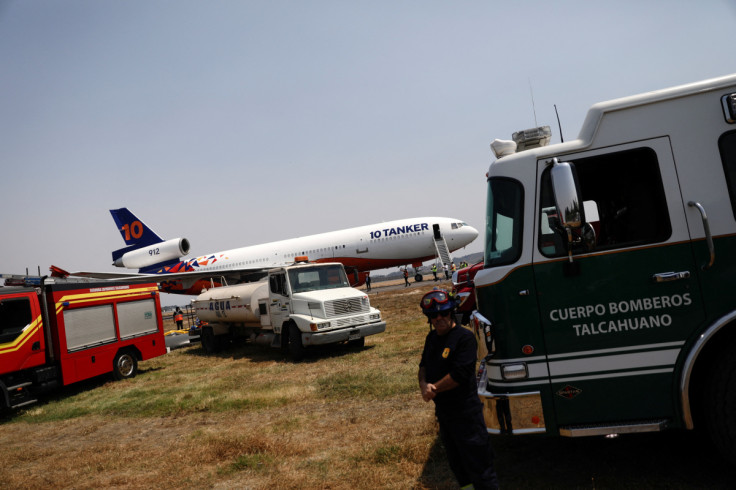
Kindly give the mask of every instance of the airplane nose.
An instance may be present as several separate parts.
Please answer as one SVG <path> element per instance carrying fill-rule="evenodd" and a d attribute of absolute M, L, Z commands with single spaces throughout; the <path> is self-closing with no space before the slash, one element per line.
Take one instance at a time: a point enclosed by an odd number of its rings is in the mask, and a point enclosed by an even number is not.
<path fill-rule="evenodd" d="M 466 244 L 468 244 L 475 240 L 479 235 L 479 232 L 473 227 L 468 225 L 468 226 L 463 227 L 464 237 L 462 237 L 466 240 Z"/>

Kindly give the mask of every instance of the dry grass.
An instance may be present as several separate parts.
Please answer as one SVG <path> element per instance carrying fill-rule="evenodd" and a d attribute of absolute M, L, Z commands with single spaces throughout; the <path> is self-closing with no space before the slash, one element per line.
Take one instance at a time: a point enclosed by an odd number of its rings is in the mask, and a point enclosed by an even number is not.
<path fill-rule="evenodd" d="M 141 364 L 141 374 L 132 380 L 113 382 L 104 377 L 60 390 L 40 404 L 2 419 L 0 434 L 3 459 L 0 476 L 3 488 L 247 488 L 251 489 L 456 488 L 438 441 L 432 406 L 421 401 L 416 384 L 416 369 L 427 326 L 418 313 L 418 300 L 433 284 L 371 293 L 371 302 L 382 310 L 388 322 L 386 333 L 368 338 L 366 349 L 325 348 L 312 352 L 303 363 L 295 364 L 283 359 L 278 352 L 262 346 L 236 345 L 217 356 L 205 356 L 198 344 Z M 494 437 L 500 478 L 505 488 L 726 488 L 732 483 L 715 459 L 694 440 L 676 434 L 623 438 L 611 442 L 600 439 L 570 440 L 524 437 Z"/>

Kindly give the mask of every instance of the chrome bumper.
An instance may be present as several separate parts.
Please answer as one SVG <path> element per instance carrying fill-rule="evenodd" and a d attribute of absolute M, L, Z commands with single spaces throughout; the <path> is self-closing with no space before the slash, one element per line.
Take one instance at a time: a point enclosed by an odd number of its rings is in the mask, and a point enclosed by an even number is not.
<path fill-rule="evenodd" d="M 545 433 L 546 430 L 542 407 L 540 392 L 534 392 L 498 395 L 484 390 L 479 390 L 478 394 L 483 406 L 483 412 L 488 432 L 494 434 L 522 434 Z"/>
<path fill-rule="evenodd" d="M 386 327 L 386 321 L 372 323 L 354 326 L 337 330 L 323 332 L 309 333 L 302 333 L 302 337 L 303 345 L 307 346 L 312 345 L 321 345 L 347 341 L 355 337 L 355 339 L 384 332 Z"/>

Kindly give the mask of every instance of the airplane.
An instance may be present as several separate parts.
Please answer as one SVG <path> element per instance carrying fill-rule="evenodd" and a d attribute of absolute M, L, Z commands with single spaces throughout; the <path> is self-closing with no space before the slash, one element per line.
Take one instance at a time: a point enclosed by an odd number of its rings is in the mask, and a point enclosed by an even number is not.
<path fill-rule="evenodd" d="M 180 259 L 189 253 L 189 240 L 185 238 L 163 239 L 126 208 L 109 210 L 127 246 L 112 252 L 113 265 L 129 269 L 138 269 L 138 273 L 75 272 L 71 275 L 110 279 L 155 278 L 159 283 L 162 291 L 177 294 L 198 294 L 214 285 L 229 284 L 258 279 L 270 268 L 290 264 L 300 260 L 315 262 L 340 262 L 353 277 L 353 285 L 363 284 L 368 271 L 410 264 L 417 269 L 423 262 L 439 256 L 436 240 L 441 251 L 443 241 L 449 253 L 465 247 L 479 235 L 477 230 L 461 220 L 441 217 L 426 217 L 397 220 L 228 250 L 204 255 L 186 260 Z M 422 276 L 417 273 L 416 278 L 419 282 Z"/>

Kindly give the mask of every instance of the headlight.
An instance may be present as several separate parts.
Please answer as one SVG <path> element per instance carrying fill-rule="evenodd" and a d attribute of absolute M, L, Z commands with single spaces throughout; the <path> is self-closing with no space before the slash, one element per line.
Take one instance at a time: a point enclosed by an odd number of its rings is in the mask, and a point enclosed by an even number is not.
<path fill-rule="evenodd" d="M 455 295 L 456 299 L 456 301 L 460 304 L 457 306 L 462 306 L 468 299 L 470 296 L 470 292 L 460 292 Z"/>
<path fill-rule="evenodd" d="M 502 364 L 501 371 L 503 379 L 507 380 L 527 378 L 528 374 L 527 367 L 525 363 L 519 363 L 517 364 Z"/>
<path fill-rule="evenodd" d="M 318 331 L 319 330 L 325 329 L 330 327 L 330 322 L 323 322 L 321 323 L 310 323 L 310 330 L 314 332 Z"/>

